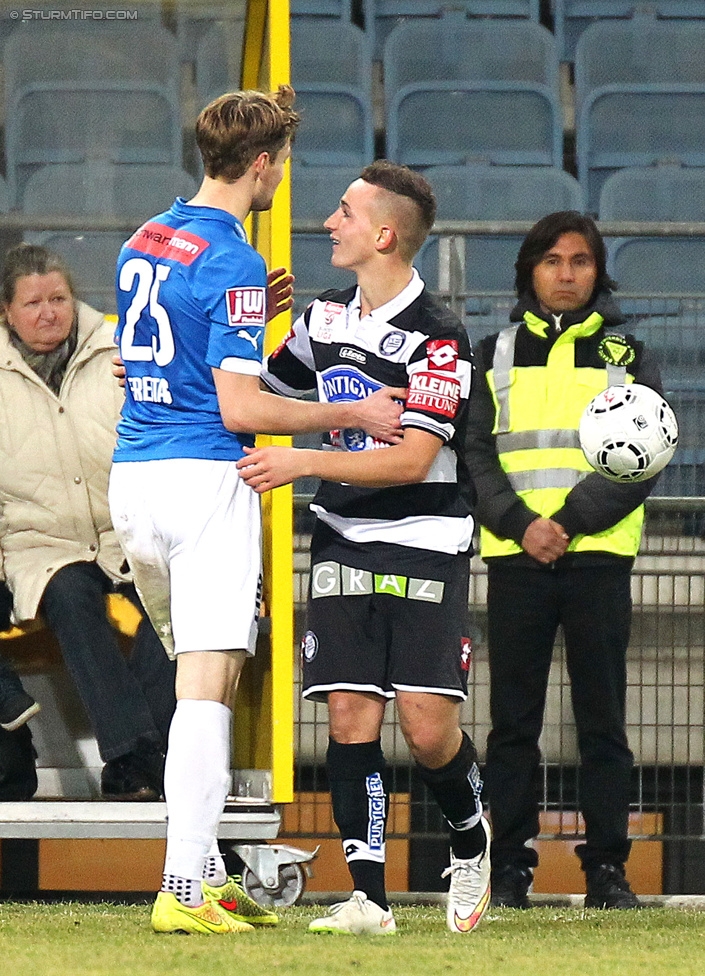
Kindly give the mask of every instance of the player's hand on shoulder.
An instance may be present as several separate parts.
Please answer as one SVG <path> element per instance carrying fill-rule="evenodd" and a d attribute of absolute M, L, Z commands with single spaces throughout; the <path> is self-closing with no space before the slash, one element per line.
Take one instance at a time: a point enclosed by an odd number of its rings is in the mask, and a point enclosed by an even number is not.
<path fill-rule="evenodd" d="M 287 484 L 306 474 L 304 460 L 305 450 L 275 446 L 263 448 L 243 448 L 247 456 L 236 463 L 241 479 L 257 492 L 262 493 Z"/>
<path fill-rule="evenodd" d="M 270 321 L 282 312 L 291 308 L 293 304 L 293 285 L 295 278 L 286 268 L 280 267 L 270 271 L 267 276 L 267 290 L 266 321 Z"/>
<path fill-rule="evenodd" d="M 112 372 L 114 377 L 118 380 L 118 384 L 123 388 L 126 386 L 126 370 L 123 362 L 118 354 L 115 354 L 112 358 Z"/>
<path fill-rule="evenodd" d="M 372 437 L 393 444 L 397 444 L 403 442 L 403 431 L 400 420 L 408 390 L 404 388 L 384 387 L 367 397 L 351 404 L 355 412 L 355 421 L 349 425 L 353 427 L 359 427 Z"/>

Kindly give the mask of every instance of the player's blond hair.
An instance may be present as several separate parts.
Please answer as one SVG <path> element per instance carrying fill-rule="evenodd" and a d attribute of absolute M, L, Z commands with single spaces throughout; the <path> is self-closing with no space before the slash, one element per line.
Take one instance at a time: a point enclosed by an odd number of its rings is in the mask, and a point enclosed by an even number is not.
<path fill-rule="evenodd" d="M 249 90 L 227 93 L 214 100 L 201 111 L 196 122 L 196 140 L 207 176 L 231 183 L 243 176 L 249 167 L 262 152 L 267 152 L 273 160 L 283 147 L 292 140 L 299 122 L 299 116 L 293 109 L 295 92 L 289 85 L 280 85 L 278 91 L 270 93 Z"/>

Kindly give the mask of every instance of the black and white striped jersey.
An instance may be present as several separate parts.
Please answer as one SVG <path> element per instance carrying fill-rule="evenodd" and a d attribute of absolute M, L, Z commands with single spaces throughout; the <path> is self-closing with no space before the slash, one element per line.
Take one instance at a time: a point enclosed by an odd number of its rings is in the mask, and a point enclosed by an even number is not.
<path fill-rule="evenodd" d="M 472 508 L 474 493 L 461 451 L 464 442 L 467 404 L 474 369 L 469 341 L 457 317 L 428 293 L 416 271 L 409 285 L 393 299 L 361 319 L 359 288 L 325 292 L 298 318 L 284 341 L 265 361 L 261 378 L 274 392 L 297 398 L 315 389 L 321 402 L 360 400 L 384 386 L 407 388 L 407 400 L 401 420 L 403 428 L 416 427 L 436 435 L 443 444 L 424 483 L 377 489 L 323 481 L 311 506 L 317 517 L 351 542 L 382 542 L 449 553 L 465 552 L 470 548 L 473 529 Z M 359 430 L 331 430 L 325 449 L 353 451 L 383 449 L 389 446 Z"/>

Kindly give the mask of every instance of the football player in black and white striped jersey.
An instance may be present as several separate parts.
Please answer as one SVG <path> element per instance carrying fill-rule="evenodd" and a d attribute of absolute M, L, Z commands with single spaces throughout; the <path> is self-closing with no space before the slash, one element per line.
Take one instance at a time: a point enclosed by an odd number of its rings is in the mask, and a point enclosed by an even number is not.
<path fill-rule="evenodd" d="M 307 475 L 323 479 L 312 506 L 317 518 L 311 548 L 312 566 L 307 629 L 302 648 L 304 696 L 328 703 L 330 734 L 327 762 L 334 813 L 354 886 L 353 896 L 311 924 L 310 931 L 391 934 L 396 926 L 387 902 L 384 875 L 387 802 L 380 735 L 386 702 L 395 699 L 403 732 L 420 775 L 439 804 L 449 826 L 451 846 L 450 885 L 447 919 L 451 932 L 472 932 L 489 903 L 489 826 L 483 815 L 476 750 L 459 723 L 470 660 L 467 614 L 468 579 L 473 527 L 473 490 L 461 453 L 473 370 L 470 344 L 459 320 L 428 293 L 412 262 L 435 220 L 435 199 L 426 178 L 404 167 L 381 160 L 367 167 L 349 187 L 326 224 L 333 245 L 332 264 L 355 272 L 357 286 L 325 293 L 312 303 L 265 365 L 260 379 L 275 393 L 297 397 L 315 389 L 321 402 L 362 400 L 383 387 L 406 388 L 402 442 L 390 445 L 355 429 L 332 430 L 324 451 L 281 448 L 248 449 L 238 466 L 243 480 L 260 493 Z"/>

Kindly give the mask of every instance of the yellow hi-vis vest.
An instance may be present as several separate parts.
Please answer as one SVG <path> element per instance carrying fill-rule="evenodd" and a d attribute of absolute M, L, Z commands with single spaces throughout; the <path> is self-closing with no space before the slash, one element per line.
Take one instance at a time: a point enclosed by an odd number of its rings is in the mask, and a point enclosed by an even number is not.
<path fill-rule="evenodd" d="M 503 330 L 497 338 L 492 368 L 487 375 L 495 406 L 494 432 L 499 460 L 515 491 L 533 511 L 544 517 L 551 517 L 561 508 L 569 491 L 592 471 L 579 445 L 578 430 L 581 415 L 589 401 L 608 386 L 634 382 L 634 377 L 625 366 L 575 367 L 575 339 L 590 337 L 600 329 L 604 318 L 594 311 L 584 322 L 570 326 L 558 336 L 549 352 L 545 366 L 516 367 L 514 360 L 516 335 L 520 324 Z M 597 551 L 632 557 L 636 555 L 640 541 L 644 514 L 643 505 L 610 528 L 594 535 L 577 535 L 570 542 L 568 552 Z M 483 526 L 481 530 L 481 554 L 483 558 L 513 555 L 524 551 L 512 540 L 496 536 Z M 548 323 L 527 311 L 523 318 L 530 331 L 544 338 Z"/>

